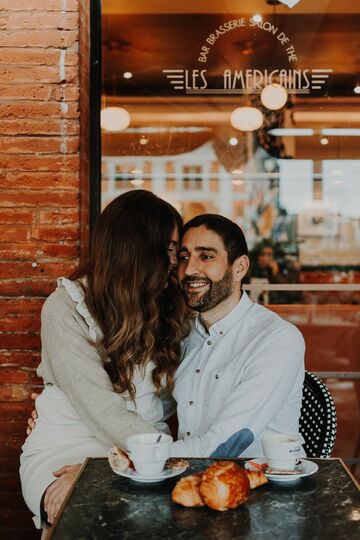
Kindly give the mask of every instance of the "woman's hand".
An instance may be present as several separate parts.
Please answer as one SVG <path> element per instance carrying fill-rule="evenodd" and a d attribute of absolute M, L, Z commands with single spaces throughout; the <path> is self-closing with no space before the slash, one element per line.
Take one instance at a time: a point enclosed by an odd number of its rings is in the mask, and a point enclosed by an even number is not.
<path fill-rule="evenodd" d="M 68 492 L 81 468 L 82 464 L 77 464 L 75 465 L 71 465 L 65 466 L 53 473 L 58 479 L 53 482 L 46 490 L 44 501 L 44 508 L 47 514 L 49 524 L 53 524 L 54 521 Z"/>
<path fill-rule="evenodd" d="M 31 414 L 30 418 L 28 418 L 27 422 L 28 426 L 26 430 L 26 434 L 29 435 L 30 435 L 33 429 L 35 428 L 36 424 L 35 420 L 36 420 L 38 416 L 37 413 L 36 409 L 31 410 Z M 31 399 L 35 401 L 36 399 L 40 394 L 34 393 L 31 394 Z"/>

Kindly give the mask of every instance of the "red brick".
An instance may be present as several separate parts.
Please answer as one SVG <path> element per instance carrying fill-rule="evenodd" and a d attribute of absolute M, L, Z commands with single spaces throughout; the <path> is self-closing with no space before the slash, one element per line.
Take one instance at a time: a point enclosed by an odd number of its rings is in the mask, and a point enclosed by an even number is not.
<path fill-rule="evenodd" d="M 46 11 L 62 11 L 64 8 L 63 0 L 11 0 L 11 10 L 14 11 L 31 11 L 35 10 Z M 66 0 L 66 12 L 74 11 L 78 11 L 78 0 Z M 9 10 L 10 5 L 9 2 L 10 0 L 0 0 L 0 10 Z"/>
<path fill-rule="evenodd" d="M 0 475 L 0 482 L 1 488 L 3 491 L 10 492 L 14 492 L 21 491 L 21 484 L 19 474 L 14 474 L 14 472 L 9 472 L 1 474 Z"/>
<path fill-rule="evenodd" d="M 33 190 L 0 190 L 0 206 L 7 207 L 15 204 L 17 207 L 34 206 L 41 206 L 48 207 L 53 205 L 70 206 L 74 206 L 78 204 L 79 200 L 79 195 L 78 191 L 55 191 Z M 9 241 L 8 239 L 4 241 Z"/>
<path fill-rule="evenodd" d="M 2 527 L 18 527 L 19 524 L 26 523 L 26 521 L 29 521 L 30 513 L 26 508 L 24 501 L 22 504 L 22 508 L 17 508 L 16 510 L 7 508 L 1 508 L 0 513 L 0 522 L 2 523 Z M 15 540 L 14 532 L 10 532 L 11 536 L 7 537 Z M 16 538 L 21 538 L 21 540 L 28 540 L 28 536 L 18 537 Z M 9 451 L 14 450 L 8 444 Z M 5 539 L 2 532 L 2 540 L 6 540 Z M 37 530 L 38 539 L 40 539 L 39 533 Z"/>
<path fill-rule="evenodd" d="M 10 299 L 2 298 L 0 305 L 0 317 L 18 315 L 35 315 L 40 313 L 44 301 L 37 298 L 33 299 L 29 298 Z"/>
<path fill-rule="evenodd" d="M 13 209 L 0 209 L 0 223 L 5 224 L 15 224 L 13 223 L 22 224 L 28 224 L 32 222 L 34 218 L 33 212 L 29 210 Z"/>
<path fill-rule="evenodd" d="M 39 222 L 42 224 L 58 224 L 60 225 L 68 223 L 79 223 L 79 209 L 65 209 L 57 208 L 59 209 L 45 210 L 40 210 L 39 217 Z M 0 212 L 0 221 L 1 219 L 1 210 Z"/>
<path fill-rule="evenodd" d="M 3 135 L 13 134 L 11 135 L 36 135 L 40 134 L 47 135 L 79 135 L 79 120 L 56 119 L 52 118 L 39 119 L 26 119 L 12 119 L 0 120 L 0 133 Z"/>
<path fill-rule="evenodd" d="M 0 333 L 0 348 L 7 349 L 13 349 L 17 350 L 24 349 L 40 349 L 41 343 L 40 336 L 36 334 L 24 333 Z"/>
<path fill-rule="evenodd" d="M 58 83 L 64 80 L 67 82 L 74 82 L 78 75 L 78 71 L 76 66 L 65 66 L 64 74 L 63 78 L 60 73 L 59 66 L 0 66 L 0 72 L 1 82 L 4 83 L 8 82 L 15 83 L 29 82 L 33 83 L 37 82 L 44 83 Z"/>
<path fill-rule="evenodd" d="M 78 239 L 79 235 L 79 227 L 74 227 L 58 226 L 60 227 L 43 225 L 37 227 L 31 237 L 47 242 L 47 241 L 51 242 L 59 240 L 61 241 L 72 240 Z"/>
<path fill-rule="evenodd" d="M 24 385 L 18 385 L 14 384 L 12 385 L 3 385 L 0 389 L 0 402 L 19 402 L 24 401 L 28 399 L 31 393 L 31 389 Z M 11 445 L 16 441 L 12 441 Z M 0 455 L 2 455 L 1 450 Z"/>
<path fill-rule="evenodd" d="M 79 86 L 74 85 L 70 85 L 66 85 L 61 87 L 58 86 L 54 88 L 52 92 L 51 97 L 53 100 L 60 101 L 64 100 L 68 102 L 69 101 L 78 101 L 80 92 Z"/>
<path fill-rule="evenodd" d="M 19 173 L 8 173 L 5 175 L 0 175 L 0 188 L 30 188 L 39 189 L 46 186 L 46 189 L 55 189 L 59 188 L 63 189 L 76 188 L 79 186 L 79 178 L 77 173 L 57 173 L 53 172 L 49 173 L 27 172 L 23 172 Z"/>
<path fill-rule="evenodd" d="M 2 332 L 40 332 L 40 317 L 23 317 L 17 316 L 15 317 L 0 318 L 0 327 Z"/>
<path fill-rule="evenodd" d="M 2 30 L 2 46 L 7 47 L 44 47 L 65 48 L 75 43 L 78 39 L 78 30 L 33 30 L 30 32 L 26 30 Z"/>
<path fill-rule="evenodd" d="M 35 100 L 49 100 L 53 91 L 50 85 L 45 86 L 40 84 L 34 86 L 33 84 L 26 84 L 16 85 L 10 84 L 4 85 L 0 84 L 0 98 L 3 100 L 12 100 L 16 99 Z"/>
<path fill-rule="evenodd" d="M 23 227 L 4 227 L 0 226 L 0 242 L 4 241 L 7 242 L 21 242 L 30 239 L 30 229 Z"/>
<path fill-rule="evenodd" d="M 40 274 L 47 277 L 50 276 L 57 277 L 63 275 L 69 275 L 73 270 L 75 266 L 75 262 L 14 262 L 0 262 L 0 279 L 22 278 L 26 277 L 31 278 L 35 278 Z"/>
<path fill-rule="evenodd" d="M 20 244 L 12 243 L 0 243 L 0 260 L 24 260 L 33 259 L 37 256 L 38 246 L 34 243 L 24 243 Z"/>
<path fill-rule="evenodd" d="M 44 258 L 49 257 L 59 259 L 73 259 L 79 257 L 79 247 L 78 243 L 64 244 L 55 243 L 51 244 L 44 244 L 34 243 L 18 244 L 4 243 L 0 245 L 0 259 L 7 260 L 33 260 L 35 259 L 40 261 Z"/>
<path fill-rule="evenodd" d="M 51 13 L 44 11 L 33 11 L 29 13 L 8 12 L 6 19 L 6 23 L 4 27 L 9 30 L 24 29 L 38 30 L 39 28 L 43 29 L 77 29 L 78 25 L 78 13 L 72 12 L 73 13 L 60 12 L 62 13 L 52 12 Z"/>
<path fill-rule="evenodd" d="M 30 511 L 28 511 L 26 516 L 22 515 L 22 521 L 20 522 L 18 521 L 16 525 L 16 529 L 12 527 L 2 527 L 2 540 L 40 540 L 40 531 L 34 528 L 34 525 L 32 519 L 32 515 Z M 15 517 L 17 515 L 16 511 L 12 511 Z M 23 506 L 25 509 L 25 502 Z M 21 526 L 18 524 L 21 523 Z"/>
<path fill-rule="evenodd" d="M 44 256 L 50 256 L 55 258 L 78 259 L 80 253 L 80 249 L 78 244 L 52 244 L 43 244 L 42 249 Z"/>
<path fill-rule="evenodd" d="M 56 153 L 60 152 L 65 154 L 78 152 L 79 148 L 79 141 L 78 137 L 69 137 L 67 136 L 63 138 L 57 137 L 41 138 L 43 137 L 22 137 L 0 137 L 0 153 L 10 153 L 14 154 L 21 153 Z"/>
<path fill-rule="evenodd" d="M 0 118 L 31 118 L 35 118 L 51 116 L 57 118 L 61 117 L 64 118 L 79 118 L 78 103 L 71 103 L 69 104 L 57 102 L 16 102 L 4 102 L 0 104 Z"/>
<path fill-rule="evenodd" d="M 15 384 L 26 383 L 29 381 L 29 377 L 28 372 L 21 369 L 16 368 L 0 367 L 0 385 L 5 384 Z"/>
<path fill-rule="evenodd" d="M 74 172 L 79 170 L 79 155 L 74 155 L 58 156 L 54 155 L 44 156 L 37 156 L 21 155 L 13 156 L 2 156 L 1 163 L 2 168 L 11 170 L 40 171 L 74 171 Z"/>
<path fill-rule="evenodd" d="M 60 60 L 60 50 L 50 50 L 35 48 L 31 50 L 22 48 L 7 48 L 5 47 L 0 49 L 0 63 L 3 64 L 30 65 L 28 64 L 39 65 L 58 65 Z"/>
<path fill-rule="evenodd" d="M 40 297 L 45 297 L 55 290 L 56 286 L 56 279 L 50 279 L 33 280 L 27 279 L 10 279 L 8 280 L 0 280 L 0 296 L 19 297 L 17 296 Z M 11 349 L 35 348 L 39 348 L 39 344 L 27 347 L 21 346 L 17 347 L 12 344 Z M 0 349 L 5 347 L 0 344 Z"/>
<path fill-rule="evenodd" d="M 22 351 L 0 351 L 0 365 L 17 365 L 22 367 L 26 367 L 37 368 L 40 362 L 40 352 Z M 0 417 L 2 414 L 3 409 L 2 406 L 7 405 L 14 405 L 12 404 L 0 404 Z"/>

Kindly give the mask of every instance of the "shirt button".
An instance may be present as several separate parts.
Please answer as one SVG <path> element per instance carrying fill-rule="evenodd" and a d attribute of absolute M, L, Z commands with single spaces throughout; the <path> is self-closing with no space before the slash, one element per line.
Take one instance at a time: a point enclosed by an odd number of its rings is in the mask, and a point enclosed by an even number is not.
<path fill-rule="evenodd" d="M 211 339 L 210 341 L 209 339 L 207 342 L 208 345 L 211 345 L 212 343 Z"/>
<path fill-rule="evenodd" d="M 194 401 L 189 401 L 189 404 L 190 406 L 193 405 Z"/>
<path fill-rule="evenodd" d="M 217 374 L 216 373 L 215 377 L 217 380 L 221 377 Z"/>
<path fill-rule="evenodd" d="M 186 432 L 186 436 L 190 436 L 190 432 Z"/>
<path fill-rule="evenodd" d="M 223 331 L 220 331 L 219 334 L 222 335 L 223 335 Z"/>
<path fill-rule="evenodd" d="M 196 369 L 195 373 L 196 372 L 198 375 L 200 373 L 200 369 Z"/>

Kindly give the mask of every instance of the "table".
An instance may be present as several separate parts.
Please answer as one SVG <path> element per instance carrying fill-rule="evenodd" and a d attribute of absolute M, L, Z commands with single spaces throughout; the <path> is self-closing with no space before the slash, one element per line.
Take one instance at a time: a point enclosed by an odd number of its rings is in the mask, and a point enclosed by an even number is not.
<path fill-rule="evenodd" d="M 53 540 L 113 539 L 132 540 L 168 539 L 207 540 L 254 539 L 258 540 L 345 539 L 360 538 L 360 492 L 355 482 L 340 459 L 314 459 L 319 465 L 319 471 L 314 476 L 301 479 L 290 485 L 270 483 L 252 491 L 246 504 L 232 510 L 219 512 L 206 508 L 184 508 L 171 501 L 170 494 L 179 477 L 154 484 L 140 484 L 112 473 L 106 459 L 87 459 L 54 525 L 46 538 Z M 189 460 L 191 471 L 202 471 L 216 460 L 194 458 Z M 189 474 L 189 468 L 184 474 Z"/>

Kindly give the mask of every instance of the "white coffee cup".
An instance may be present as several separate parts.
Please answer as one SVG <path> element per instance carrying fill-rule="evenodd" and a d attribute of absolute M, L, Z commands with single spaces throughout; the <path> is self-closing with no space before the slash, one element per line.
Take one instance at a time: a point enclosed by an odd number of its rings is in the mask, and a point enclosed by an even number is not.
<path fill-rule="evenodd" d="M 262 443 L 263 449 L 269 468 L 274 469 L 278 469 L 295 470 L 296 460 L 300 457 L 301 451 L 301 445 L 305 442 L 300 434 L 275 434 L 273 435 L 266 435 L 262 437 Z"/>
<path fill-rule="evenodd" d="M 126 439 L 126 450 L 130 458 L 134 465 L 136 472 L 145 476 L 156 476 L 162 473 L 166 461 L 170 456 L 171 447 L 173 440 L 171 436 L 165 434 L 153 433 L 148 434 L 140 434 L 131 436 Z"/>

